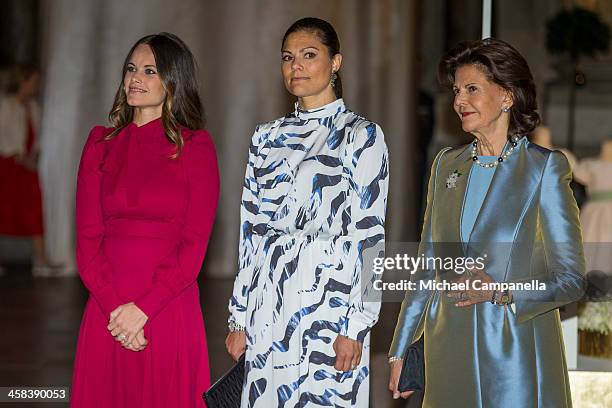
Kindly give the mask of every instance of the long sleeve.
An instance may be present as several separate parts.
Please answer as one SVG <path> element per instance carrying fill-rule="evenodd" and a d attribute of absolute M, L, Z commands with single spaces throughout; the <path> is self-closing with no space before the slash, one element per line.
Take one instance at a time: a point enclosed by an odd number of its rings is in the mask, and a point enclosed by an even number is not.
<path fill-rule="evenodd" d="M 180 241 L 177 246 L 177 250 L 162 261 L 153 275 L 153 287 L 135 303 L 151 320 L 185 289 L 195 282 L 201 269 L 215 217 L 219 193 L 219 176 L 215 149 L 210 136 L 206 131 L 197 131 L 185 145 L 182 156 L 189 192 L 189 200 L 181 233 Z"/>
<path fill-rule="evenodd" d="M 374 294 L 367 291 L 372 288 L 369 282 L 362 282 L 362 278 L 368 275 L 364 269 L 364 257 L 365 251 L 371 248 L 377 248 L 384 249 L 385 229 L 385 218 L 389 173 L 388 153 L 382 130 L 375 123 L 369 123 L 356 131 L 350 169 L 350 222 L 347 228 L 347 235 L 351 242 L 351 246 L 344 266 L 352 271 L 352 284 L 350 293 L 346 324 L 342 327 L 341 334 L 361 342 L 377 321 L 380 309 L 380 301 L 374 298 Z"/>
<path fill-rule="evenodd" d="M 105 316 L 109 316 L 114 309 L 123 303 L 119 298 L 109 280 L 111 267 L 104 253 L 102 244 L 103 242 L 105 229 L 103 221 L 101 199 L 101 167 L 103 155 L 102 145 L 105 132 L 104 127 L 95 127 L 91 131 L 83 151 L 78 171 L 76 197 L 76 259 L 79 274 L 86 287 L 100 306 Z"/>
<path fill-rule="evenodd" d="M 407 290 L 399 313 L 389 354 L 389 356 L 403 357 L 408 346 L 420 337 L 422 329 L 422 323 L 429 300 L 433 292 L 430 290 L 420 289 L 422 290 Z M 440 151 L 435 158 L 431 168 L 428 186 L 426 209 L 424 217 L 424 223 L 422 231 L 418 254 L 422 254 L 426 257 L 433 257 L 432 214 L 434 203 L 433 199 L 435 191 L 436 181 L 439 163 L 444 153 L 451 148 L 447 148 Z M 411 281 L 416 282 L 423 280 L 435 279 L 435 269 L 419 269 L 411 277 Z"/>
<path fill-rule="evenodd" d="M 256 232 L 259 209 L 258 185 L 255 173 L 256 160 L 258 156 L 259 134 L 257 128 L 250 142 L 247 163 L 242 192 L 240 211 L 239 261 L 239 269 L 233 287 L 233 292 L 228 307 L 230 313 L 229 320 L 243 327 L 246 325 L 246 314 L 248 295 L 252 279 L 254 267 L 254 259 L 260 237 Z"/>
<path fill-rule="evenodd" d="M 513 294 L 518 322 L 522 323 L 544 313 L 579 299 L 584 294 L 585 284 L 585 263 L 583 251 L 578 209 L 569 185 L 571 180 L 571 170 L 567 160 L 563 154 L 558 152 L 551 152 L 543 176 L 540 194 L 540 208 L 541 224 L 546 262 L 546 275 L 532 277 L 546 284 L 546 290 L 517 291 Z"/>

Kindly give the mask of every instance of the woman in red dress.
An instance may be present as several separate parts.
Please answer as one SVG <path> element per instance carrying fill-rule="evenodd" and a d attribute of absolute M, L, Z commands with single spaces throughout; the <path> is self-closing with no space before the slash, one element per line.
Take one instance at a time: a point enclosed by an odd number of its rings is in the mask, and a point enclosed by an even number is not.
<path fill-rule="evenodd" d="M 0 225 L 0 235 L 31 238 L 33 251 L 32 263 L 34 275 L 45 275 L 50 272 L 43 239 L 43 217 L 41 192 L 37 170 L 39 152 L 38 135 L 40 119 L 40 109 L 35 99 L 38 93 L 40 81 L 40 74 L 34 66 L 21 65 L 14 68 L 8 92 L 0 98 L 0 175 Z"/>
<path fill-rule="evenodd" d="M 71 400 L 72 407 L 203 407 L 202 394 L 210 385 L 207 345 L 196 280 L 203 261 L 216 212 L 219 184 L 216 154 L 210 135 L 203 128 L 194 57 L 184 43 L 173 34 L 161 33 L 142 38 L 130 50 L 123 67 L 123 80 L 117 92 L 110 116 L 111 128 L 95 127 L 91 132 L 84 148 L 78 174 L 76 200 L 77 262 L 79 273 L 90 294 L 83 317 L 78 341 Z"/>

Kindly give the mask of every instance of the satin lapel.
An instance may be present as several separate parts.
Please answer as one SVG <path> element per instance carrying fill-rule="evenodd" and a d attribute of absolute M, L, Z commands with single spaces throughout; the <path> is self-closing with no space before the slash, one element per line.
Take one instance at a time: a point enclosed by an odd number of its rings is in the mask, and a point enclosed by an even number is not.
<path fill-rule="evenodd" d="M 465 197 L 466 189 L 469 178 L 472 165 L 470 158 L 470 145 L 468 145 L 462 150 L 448 153 L 448 158 L 443 159 L 438 170 L 438 176 L 436 182 L 436 192 L 434 209 L 435 209 L 433 229 L 433 236 L 434 242 L 461 242 L 460 229 L 460 223 Z M 452 173 L 458 174 L 453 181 Z"/>
<path fill-rule="evenodd" d="M 542 163 L 536 163 L 527 150 L 527 139 L 522 138 L 514 154 L 502 164 L 497 167 L 489 188 L 475 222 L 469 241 L 468 256 L 481 256 L 486 253 L 488 258 L 487 267 L 500 272 L 504 265 L 506 265 L 523 215 L 538 187 L 541 176 Z"/>

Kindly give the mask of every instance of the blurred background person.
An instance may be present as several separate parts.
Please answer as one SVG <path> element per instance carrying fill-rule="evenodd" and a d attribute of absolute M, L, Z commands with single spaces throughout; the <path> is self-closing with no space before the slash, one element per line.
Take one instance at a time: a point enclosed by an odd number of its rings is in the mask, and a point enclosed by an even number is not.
<path fill-rule="evenodd" d="M 612 243 L 612 138 L 602 141 L 599 155 L 575 161 L 573 168 L 575 178 L 587 187 L 587 200 L 581 212 L 581 220 L 584 243 Z M 587 258 L 587 271 L 597 270 L 604 271 L 612 276 L 612 253 L 605 246 L 595 245 L 590 250 L 597 249 L 596 254 L 591 254 Z"/>
<path fill-rule="evenodd" d="M 550 150 L 558 150 L 566 156 L 572 170 L 573 172 L 577 162 L 577 157 L 569 149 L 555 146 L 552 142 L 551 131 L 549 127 L 542 125 L 538 125 L 529 135 L 529 140 L 534 143 Z M 570 185 L 579 208 L 586 202 L 586 192 L 585 185 L 578 181 L 575 173 Z M 584 234 L 584 227 L 583 229 L 583 236 Z"/>
<path fill-rule="evenodd" d="M 580 332 L 580 350 L 583 354 L 612 359 L 612 342 L 600 340 L 600 333 L 605 325 L 609 326 L 612 319 L 612 254 L 610 247 L 612 241 L 612 138 L 602 140 L 599 155 L 585 158 L 576 162 L 574 166 L 574 177 L 587 187 L 587 199 L 580 215 L 585 245 L 585 252 L 588 283 L 588 301 L 580 305 L 578 325 Z"/>
<path fill-rule="evenodd" d="M 38 138 L 41 114 L 39 105 L 36 99 L 40 88 L 40 74 L 37 68 L 32 65 L 18 65 L 13 68 L 6 93 L 0 95 L 0 234 L 15 237 L 29 237 L 32 243 L 32 275 L 37 276 L 48 276 L 52 271 L 46 255 L 43 222 L 42 197 L 38 174 L 39 142 Z"/>
<path fill-rule="evenodd" d="M 75 407 L 203 407 L 202 394 L 210 385 L 208 350 L 197 281 L 215 218 L 219 188 L 219 179 L 215 149 L 209 134 L 203 127 L 203 110 L 200 99 L 195 59 L 183 41 L 168 32 L 143 37 L 134 44 L 124 62 L 121 81 L 109 117 L 112 127 L 94 126 L 84 147 L 77 180 L 76 204 L 77 256 L 78 271 L 90 294 L 83 317 L 78 342 L 70 404 Z"/>

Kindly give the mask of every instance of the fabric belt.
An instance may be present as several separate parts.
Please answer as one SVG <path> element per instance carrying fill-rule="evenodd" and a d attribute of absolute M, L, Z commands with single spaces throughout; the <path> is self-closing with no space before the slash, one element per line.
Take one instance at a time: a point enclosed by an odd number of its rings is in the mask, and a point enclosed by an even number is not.
<path fill-rule="evenodd" d="M 177 224 L 147 220 L 119 219 L 115 219 L 106 223 L 105 228 L 105 236 L 111 237 L 114 236 L 134 236 L 172 240 L 178 240 L 181 235 L 182 226 Z"/>

